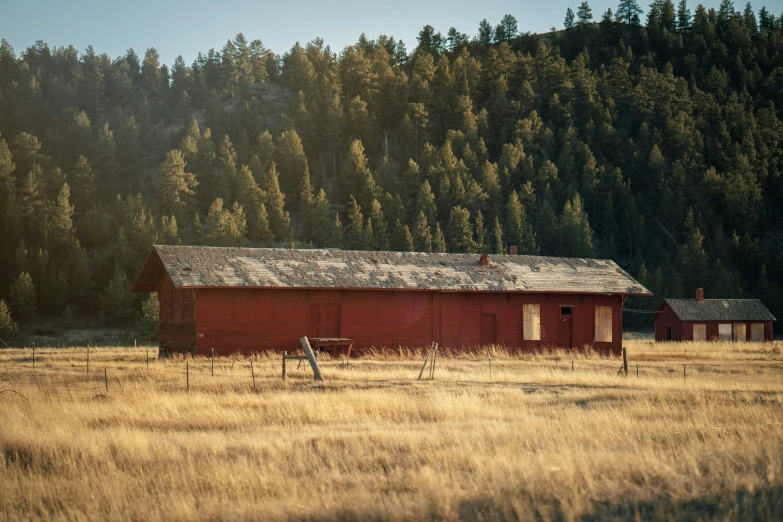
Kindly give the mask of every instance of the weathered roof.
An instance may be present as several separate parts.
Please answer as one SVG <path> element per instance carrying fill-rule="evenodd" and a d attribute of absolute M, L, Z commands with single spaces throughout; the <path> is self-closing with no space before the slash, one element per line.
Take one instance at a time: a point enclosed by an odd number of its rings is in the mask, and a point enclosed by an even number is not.
<path fill-rule="evenodd" d="M 152 291 L 162 273 L 161 262 L 176 287 L 252 287 L 299 288 L 402 289 L 452 291 L 513 291 L 649 295 L 649 291 L 612 261 L 532 256 L 489 255 L 489 266 L 480 266 L 478 254 L 461 254 L 300 249 L 234 248 L 160 245 L 155 247 L 133 286 L 134 291 Z"/>
<path fill-rule="evenodd" d="M 695 299 L 667 299 L 663 301 L 669 305 L 680 320 L 687 321 L 772 321 L 776 320 L 769 310 L 757 299 L 706 299 L 701 302 Z"/>

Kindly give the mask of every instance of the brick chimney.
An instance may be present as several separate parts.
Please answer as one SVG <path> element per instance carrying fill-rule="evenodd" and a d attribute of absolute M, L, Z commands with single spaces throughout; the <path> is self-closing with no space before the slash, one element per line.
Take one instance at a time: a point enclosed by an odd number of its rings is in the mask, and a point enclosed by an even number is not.
<path fill-rule="evenodd" d="M 478 264 L 482 266 L 488 266 L 489 264 L 488 257 L 486 253 L 482 253 Z"/>
<path fill-rule="evenodd" d="M 699 303 L 704 301 L 704 292 L 703 288 L 697 288 L 695 292 L 696 299 Z"/>
<path fill-rule="evenodd" d="M 517 246 L 510 246 L 509 249 L 509 254 L 512 255 L 518 255 Z"/>

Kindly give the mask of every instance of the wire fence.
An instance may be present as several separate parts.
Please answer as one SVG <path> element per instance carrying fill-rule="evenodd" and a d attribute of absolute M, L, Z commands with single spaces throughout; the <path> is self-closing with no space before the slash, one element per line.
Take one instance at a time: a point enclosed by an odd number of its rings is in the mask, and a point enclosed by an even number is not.
<path fill-rule="evenodd" d="M 88 395 L 98 395 L 127 386 L 148 386 L 165 391 L 209 391 L 219 388 L 256 390 L 256 383 L 282 382 L 282 354 L 256 354 L 248 356 L 218 357 L 179 357 L 159 359 L 143 347 L 119 352 L 103 349 L 90 360 L 90 350 L 81 346 L 79 350 L 36 349 L 10 350 L 0 357 L 0 389 L 33 383 L 46 389 L 47 394 L 83 392 Z M 467 381 L 526 385 L 549 376 L 561 379 L 570 374 L 575 381 L 584 377 L 659 379 L 687 384 L 714 381 L 749 384 L 779 383 L 783 374 L 783 361 L 734 361 L 675 363 L 668 361 L 646 361 L 637 364 L 630 356 L 626 372 L 617 359 L 540 358 L 533 360 L 523 358 L 482 356 L 453 358 L 439 354 L 437 372 L 433 369 L 429 379 L 456 382 Z M 391 360 L 332 358 L 320 358 L 319 364 L 329 380 L 368 385 L 392 379 L 414 382 L 421 374 L 421 360 L 413 358 Z M 307 364 L 298 367 L 289 362 L 288 377 L 297 382 L 312 382 L 313 374 Z"/>

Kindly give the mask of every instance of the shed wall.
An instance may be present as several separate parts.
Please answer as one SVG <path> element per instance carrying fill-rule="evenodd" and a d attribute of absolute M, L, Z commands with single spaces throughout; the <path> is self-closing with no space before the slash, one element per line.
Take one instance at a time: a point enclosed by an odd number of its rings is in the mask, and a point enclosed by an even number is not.
<path fill-rule="evenodd" d="M 572 306 L 572 343 L 574 347 L 593 345 L 598 351 L 620 353 L 622 344 L 622 298 L 618 296 L 551 294 L 524 294 L 493 292 L 463 292 L 343 290 L 243 289 L 208 288 L 195 291 L 196 322 L 196 352 L 207 354 L 214 348 L 219 354 L 269 350 L 281 351 L 298 349 L 298 339 L 304 335 L 317 336 L 316 328 L 323 329 L 324 317 L 336 317 L 339 336 L 355 339 L 355 349 L 428 346 L 434 341 L 444 348 L 471 349 L 491 341 L 513 349 L 532 350 L 560 345 L 561 306 Z M 522 305 L 537 302 L 541 307 L 541 341 L 523 341 Z M 596 305 L 612 306 L 612 343 L 594 343 Z"/>
<path fill-rule="evenodd" d="M 667 341 L 666 328 L 671 326 L 672 330 L 672 341 L 693 341 L 693 323 L 706 324 L 706 337 L 708 341 L 717 341 L 719 338 L 719 324 L 742 324 L 746 325 L 746 341 L 751 342 L 751 325 L 754 323 L 763 323 L 764 327 L 765 341 L 773 341 L 772 321 L 681 321 L 665 302 L 656 317 L 655 322 L 655 339 L 659 342 Z"/>
<path fill-rule="evenodd" d="M 157 290 L 159 302 L 159 334 L 161 347 L 176 350 L 188 349 L 195 346 L 195 312 L 194 291 L 190 289 L 179 289 L 175 287 L 171 279 L 167 276 L 163 276 L 159 282 Z"/>

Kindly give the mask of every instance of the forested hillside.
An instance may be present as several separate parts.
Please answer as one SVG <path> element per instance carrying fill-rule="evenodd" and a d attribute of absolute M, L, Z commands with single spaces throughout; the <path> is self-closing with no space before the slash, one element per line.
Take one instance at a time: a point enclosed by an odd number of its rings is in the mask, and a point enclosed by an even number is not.
<path fill-rule="evenodd" d="M 279 55 L 241 34 L 187 64 L 180 57 L 168 68 L 154 49 L 112 58 L 94 49 L 52 48 L 42 41 L 20 52 L 3 40 L 0 53 L 0 292 L 16 323 L 31 325 L 43 317 L 60 317 L 63 325 L 90 314 L 103 324 L 128 326 L 141 309 L 142 296 L 131 295 L 128 287 L 154 243 L 472 252 L 501 252 L 516 244 L 521 253 L 612 258 L 657 294 L 628 304 L 631 309 L 651 309 L 664 297 L 683 297 L 702 285 L 708 297 L 759 297 L 783 319 L 783 18 L 724 0 L 716 10 L 656 0 L 644 14 L 634 0 L 622 0 L 617 10 L 594 20 L 587 2 L 565 13 L 564 29 L 541 35 L 522 32 L 509 14 L 496 27 L 482 20 L 474 38 L 451 28 L 445 36 L 426 25 L 412 50 L 392 37 L 365 38 L 338 52 L 317 39 Z M 0 302 L 0 330 L 10 333 L 7 307 Z M 650 315 L 628 314 L 624 320 L 644 324 Z"/>

